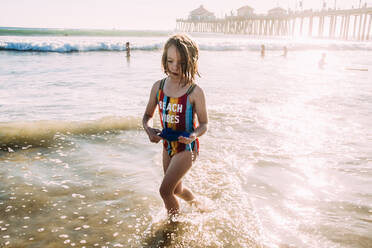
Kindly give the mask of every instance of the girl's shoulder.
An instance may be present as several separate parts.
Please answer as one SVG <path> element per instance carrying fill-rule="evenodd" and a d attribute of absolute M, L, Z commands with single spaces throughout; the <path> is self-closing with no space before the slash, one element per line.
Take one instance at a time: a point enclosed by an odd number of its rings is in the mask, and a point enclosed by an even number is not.
<path fill-rule="evenodd" d="M 162 81 L 162 79 L 158 80 L 153 84 L 153 87 L 157 87 L 155 86 L 159 87 Z"/>
<path fill-rule="evenodd" d="M 197 84 L 195 84 L 194 88 L 189 96 L 191 101 L 194 102 L 196 100 L 201 100 L 199 99 L 204 98 L 204 92 L 202 88 Z"/>
<path fill-rule="evenodd" d="M 153 84 L 153 88 L 159 89 L 164 86 L 164 85 L 166 78 L 163 78 L 158 80 Z"/>
<path fill-rule="evenodd" d="M 197 96 L 201 94 L 204 94 L 203 90 L 198 84 L 194 83 L 193 86 L 192 92 L 191 92 L 190 96 L 195 95 Z"/>
<path fill-rule="evenodd" d="M 159 79 L 161 80 L 157 80 L 154 84 L 153 82 L 152 91 L 158 91 L 159 90 L 162 83 L 164 79 Z"/>

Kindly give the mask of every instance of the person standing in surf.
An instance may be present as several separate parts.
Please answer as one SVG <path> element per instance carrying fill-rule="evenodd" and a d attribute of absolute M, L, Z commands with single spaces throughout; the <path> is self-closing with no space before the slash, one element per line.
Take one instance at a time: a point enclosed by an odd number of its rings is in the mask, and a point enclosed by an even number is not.
<path fill-rule="evenodd" d="M 192 204 L 197 202 L 193 193 L 182 184 L 182 179 L 189 170 L 199 151 L 199 143 L 198 138 L 207 131 L 208 120 L 205 97 L 204 93 L 201 87 L 195 83 L 195 75 L 200 76 L 198 70 L 198 64 L 199 50 L 197 44 L 188 36 L 184 34 L 177 34 L 170 37 L 165 44 L 162 57 L 162 67 L 166 77 L 154 83 L 151 90 L 149 100 L 142 120 L 143 126 L 151 142 L 156 143 L 163 139 L 163 164 L 164 176 L 159 191 L 169 215 L 173 216 L 179 213 L 179 207 L 178 197 Z M 163 130 L 162 134 L 169 130 L 175 133 L 181 133 L 181 135 L 172 139 L 165 136 L 160 137 L 161 130 L 156 129 L 150 126 L 149 122 L 152 118 L 156 108 L 158 107 L 161 123 Z"/>
<path fill-rule="evenodd" d="M 126 42 L 126 57 L 129 58 L 130 56 L 130 43 L 128 42 Z"/>

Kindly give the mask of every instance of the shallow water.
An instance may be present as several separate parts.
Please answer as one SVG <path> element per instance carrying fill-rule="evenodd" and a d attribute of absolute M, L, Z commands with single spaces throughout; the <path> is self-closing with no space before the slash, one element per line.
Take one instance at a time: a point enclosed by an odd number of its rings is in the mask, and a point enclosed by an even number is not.
<path fill-rule="evenodd" d="M 148 51 L 133 51 L 130 60 L 125 59 L 125 52 L 52 53 L 0 51 L 0 145 L 0 246 L 9 247 L 353 247 L 372 247 L 371 231 L 372 207 L 371 181 L 372 173 L 372 134 L 369 127 L 372 120 L 372 57 L 370 51 L 328 51 L 326 68 L 320 70 L 317 65 L 323 50 L 290 50 L 287 58 L 280 57 L 282 51 L 268 50 L 265 59 L 260 58 L 257 51 L 201 51 L 200 68 L 202 77 L 198 81 L 206 93 L 210 121 L 208 133 L 201 138 L 201 154 L 184 181 L 211 210 L 202 214 L 182 201 L 182 214 L 177 225 L 165 224 L 165 210 L 158 191 L 162 178 L 161 145 L 151 144 L 139 126 L 152 83 L 163 77 L 160 68 L 161 50 Z M 350 70 L 346 68 L 365 69 L 369 71 Z"/>

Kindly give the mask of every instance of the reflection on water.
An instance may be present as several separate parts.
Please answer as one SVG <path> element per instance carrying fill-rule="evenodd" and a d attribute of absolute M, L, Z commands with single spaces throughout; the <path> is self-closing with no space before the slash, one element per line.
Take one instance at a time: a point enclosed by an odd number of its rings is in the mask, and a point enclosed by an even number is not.
<path fill-rule="evenodd" d="M 151 196 L 137 194 L 131 189 L 120 183 L 120 179 L 125 180 L 125 176 L 112 174 L 112 169 L 99 167 L 100 163 L 94 163 L 85 158 L 76 159 L 76 153 L 79 148 L 79 142 L 75 139 L 75 145 L 66 147 L 46 148 L 31 148 L 11 153 L 2 152 L 1 157 L 2 166 L 0 175 L 1 181 L 0 216 L 3 241 L 0 243 L 14 247 L 63 247 L 67 244 L 79 247 L 83 246 L 90 247 L 97 245 L 103 246 L 118 241 L 118 246 L 122 241 L 122 232 L 127 233 L 139 224 L 136 213 L 148 210 L 152 205 Z M 91 141 L 97 140 L 92 136 Z M 133 197 L 134 193 L 137 197 Z"/>
<path fill-rule="evenodd" d="M 194 178 L 194 183 L 186 179 L 186 183 L 191 186 L 198 195 L 204 199 L 210 210 L 203 213 L 191 206 L 183 205 L 183 213 L 176 223 L 167 223 L 163 205 L 156 188 L 161 182 L 160 157 L 157 157 L 157 168 L 152 168 L 151 157 L 147 161 L 140 161 L 133 168 L 133 162 L 138 156 L 130 157 L 127 150 L 142 146 L 151 147 L 137 131 L 125 131 L 112 134 L 108 133 L 84 136 L 63 135 L 65 143 L 50 148 L 40 147 L 1 153 L 0 161 L 2 165 L 0 172 L 0 216 L 1 244 L 10 247 L 63 247 L 67 246 L 78 247 L 235 247 L 245 244 L 251 247 L 259 247 L 257 224 L 246 196 L 239 194 L 239 186 L 234 175 L 219 178 L 227 171 L 223 164 L 217 166 L 207 161 L 203 161 L 203 167 L 196 165 L 189 178 Z M 57 133 L 56 145 L 60 136 Z M 229 166 L 230 161 L 224 165 Z"/>
<path fill-rule="evenodd" d="M 156 223 L 147 230 L 145 232 L 146 237 L 144 239 L 141 246 L 152 248 L 160 247 L 160 248 L 173 246 L 178 243 L 177 238 L 178 240 L 186 233 L 182 229 L 186 228 L 186 225 L 179 221 L 173 222 L 174 221 L 170 221 L 163 223 Z"/>
<path fill-rule="evenodd" d="M 126 56 L 127 66 L 130 67 L 130 56 Z"/>

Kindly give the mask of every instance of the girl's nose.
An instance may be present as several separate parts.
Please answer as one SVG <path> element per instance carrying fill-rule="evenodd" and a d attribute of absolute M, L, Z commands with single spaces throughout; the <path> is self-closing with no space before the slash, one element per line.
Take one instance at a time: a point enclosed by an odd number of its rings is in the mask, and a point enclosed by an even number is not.
<path fill-rule="evenodd" d="M 172 68 L 176 70 L 179 68 L 179 64 L 178 63 L 174 63 L 173 65 L 172 63 Z"/>

